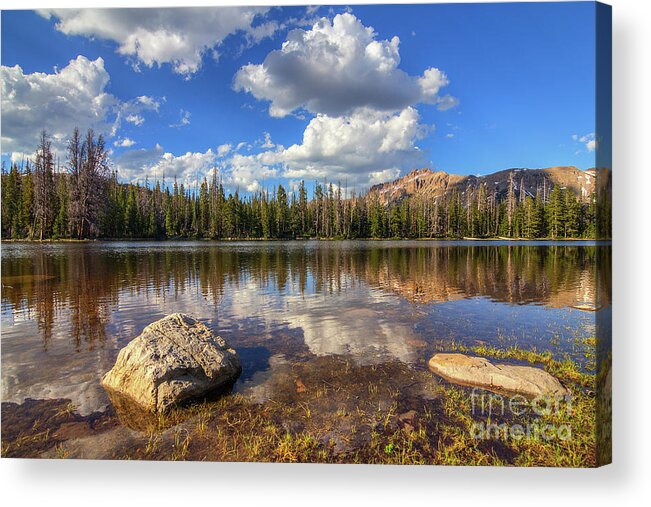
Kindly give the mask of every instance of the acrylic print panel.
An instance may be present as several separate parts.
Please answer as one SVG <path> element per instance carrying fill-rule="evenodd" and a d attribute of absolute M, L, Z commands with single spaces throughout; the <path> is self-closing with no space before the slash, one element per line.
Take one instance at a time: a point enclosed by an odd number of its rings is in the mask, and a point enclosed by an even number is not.
<path fill-rule="evenodd" d="M 2 11 L 2 457 L 592 467 L 610 462 L 611 362 L 611 105 L 610 6 L 592 2 L 193 8 Z"/>

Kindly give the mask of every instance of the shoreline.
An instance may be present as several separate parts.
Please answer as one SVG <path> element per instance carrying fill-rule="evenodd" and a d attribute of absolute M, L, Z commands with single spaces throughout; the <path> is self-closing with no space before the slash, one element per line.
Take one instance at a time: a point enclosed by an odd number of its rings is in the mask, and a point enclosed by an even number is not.
<path fill-rule="evenodd" d="M 417 241 L 428 242 L 460 242 L 464 241 L 473 242 L 549 242 L 557 243 L 570 242 L 612 242 L 612 238 L 564 238 L 560 239 L 544 238 L 518 238 L 498 237 L 478 238 L 472 237 L 452 238 L 321 238 L 317 237 L 305 238 L 223 238 L 219 239 L 205 238 L 189 238 L 167 238 L 163 239 L 151 238 L 104 238 L 82 239 L 47 239 L 41 240 L 24 238 L 20 239 L 8 238 L 1 238 L 0 243 L 32 243 L 37 244 L 84 243 L 143 242 L 168 243 L 195 242 L 221 242 L 225 243 L 248 242 L 296 242 L 319 241 L 327 242 L 344 241 L 357 241 L 378 242 L 383 241 L 400 242 Z"/>

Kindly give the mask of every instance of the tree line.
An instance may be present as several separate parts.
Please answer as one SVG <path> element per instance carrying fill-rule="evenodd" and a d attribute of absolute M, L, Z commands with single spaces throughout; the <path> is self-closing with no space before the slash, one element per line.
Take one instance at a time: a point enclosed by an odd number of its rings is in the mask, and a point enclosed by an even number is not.
<path fill-rule="evenodd" d="M 281 183 L 272 189 L 242 195 L 237 191 L 228 194 L 215 172 L 209 181 L 205 176 L 198 188 L 188 188 L 174 178 L 171 182 L 122 183 L 110 168 L 104 138 L 89 130 L 83 137 L 76 128 L 67 143 L 66 158 L 62 168 L 55 158 L 47 132 L 41 133 L 33 163 L 12 163 L 8 171 L 2 167 L 2 237 L 15 239 L 114 238 L 152 239 L 181 238 L 229 239 L 350 238 L 481 238 L 498 237 L 521 238 L 591 238 L 607 236 L 610 229 L 609 203 L 594 196 L 582 201 L 572 190 L 556 186 L 532 196 L 521 190 L 517 192 L 511 174 L 507 194 L 502 197 L 488 191 L 485 184 L 463 190 L 453 189 L 450 196 L 439 199 L 411 196 L 389 205 L 382 203 L 377 192 L 350 195 L 339 184 L 315 182 L 311 199 L 303 180 L 289 193 Z"/>

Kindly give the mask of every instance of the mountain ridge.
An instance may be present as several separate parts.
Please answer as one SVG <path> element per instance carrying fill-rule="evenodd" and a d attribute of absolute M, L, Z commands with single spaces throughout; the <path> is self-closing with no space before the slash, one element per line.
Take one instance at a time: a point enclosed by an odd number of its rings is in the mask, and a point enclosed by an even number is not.
<path fill-rule="evenodd" d="M 590 168 L 584 171 L 574 166 L 555 166 L 545 168 L 511 168 L 498 171 L 485 175 L 460 175 L 426 168 L 414 169 L 407 174 L 392 181 L 373 185 L 368 192 L 368 197 L 377 196 L 382 204 L 393 204 L 407 197 L 420 196 L 437 200 L 445 200 L 456 189 L 461 195 L 470 189 L 476 190 L 484 184 L 488 195 L 495 194 L 498 200 L 502 200 L 507 194 L 511 183 L 518 199 L 528 196 L 533 198 L 541 192 L 543 198 L 547 196 L 553 187 L 559 185 L 564 188 L 569 188 L 585 202 L 609 178 L 604 178 L 601 170 Z"/>

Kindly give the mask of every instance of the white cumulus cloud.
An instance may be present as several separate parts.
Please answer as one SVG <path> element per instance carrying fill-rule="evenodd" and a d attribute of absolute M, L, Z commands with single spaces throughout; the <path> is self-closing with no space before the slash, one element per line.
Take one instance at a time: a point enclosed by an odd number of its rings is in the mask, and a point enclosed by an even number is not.
<path fill-rule="evenodd" d="M 573 140 L 580 143 L 584 145 L 586 150 L 589 152 L 594 152 L 598 148 L 599 142 L 595 132 L 590 133 L 580 136 L 575 133 L 572 137 Z"/>
<path fill-rule="evenodd" d="M 56 19 L 56 30 L 69 35 L 77 35 L 115 41 L 118 45 L 118 52 L 148 67 L 169 64 L 176 73 L 189 77 L 201 67 L 204 54 L 218 55 L 218 48 L 229 35 L 241 32 L 250 40 L 256 41 L 274 34 L 274 26 L 258 22 L 269 9 L 265 7 L 197 7 L 191 8 L 121 9 L 47 9 L 38 11 L 43 17 Z"/>
<path fill-rule="evenodd" d="M 236 154 L 225 162 L 225 167 L 233 176 L 233 181 L 249 190 L 260 188 L 263 179 L 278 175 L 291 180 L 326 180 L 347 185 L 362 190 L 377 182 L 395 178 L 401 171 L 425 163 L 425 155 L 415 144 L 426 133 L 426 127 L 420 124 L 418 112 L 413 107 L 408 107 L 398 113 L 385 113 L 366 108 L 359 109 L 349 117 L 333 117 L 319 114 L 311 120 L 304 132 L 302 142 L 286 148 L 279 145 L 256 154 L 246 155 Z"/>
<path fill-rule="evenodd" d="M 40 130 L 45 129 L 52 135 L 54 149 L 61 150 L 65 144 L 65 139 L 71 134 L 74 127 L 79 127 L 82 131 L 90 127 L 101 133 L 109 133 L 113 125 L 107 118 L 119 104 L 118 99 L 104 91 L 110 79 L 101 57 L 93 61 L 80 55 L 63 68 L 51 74 L 40 72 L 26 74 L 20 66 L 16 65 L 12 67 L 0 66 L 0 75 L 2 86 L 2 143 L 4 152 L 18 152 L 33 153 Z"/>
<path fill-rule="evenodd" d="M 117 109 L 117 113 L 113 128 L 113 136 L 120 127 L 123 119 L 127 122 L 139 127 L 146 121 L 142 113 L 149 112 L 158 112 L 160 107 L 160 101 L 152 97 L 143 95 L 131 100 L 120 103 L 119 107 Z"/>
<path fill-rule="evenodd" d="M 275 147 L 275 145 L 272 141 L 271 139 L 271 135 L 267 132 L 265 132 L 264 135 L 264 141 L 261 147 L 265 149 L 270 149 Z"/>
<path fill-rule="evenodd" d="M 142 183 L 146 178 L 150 182 L 164 178 L 171 179 L 175 177 L 186 185 L 193 186 L 201 182 L 204 176 L 208 176 L 215 167 L 218 155 L 210 148 L 204 152 L 188 152 L 178 156 L 164 150 L 160 144 L 156 144 L 153 148 L 145 148 L 127 151 L 120 155 L 115 161 L 120 177 L 126 181 Z"/>
<path fill-rule="evenodd" d="M 138 126 L 142 125 L 144 123 L 144 119 L 141 115 L 137 114 L 131 114 L 127 116 L 126 116 L 125 120 L 128 122 Z"/>
<path fill-rule="evenodd" d="M 164 152 L 163 148 L 160 144 L 156 144 L 153 148 L 144 148 L 129 150 L 124 152 L 118 156 L 114 162 L 118 170 L 119 176 L 125 180 L 134 182 L 144 180 L 149 168 L 160 160 Z"/>
<path fill-rule="evenodd" d="M 217 148 L 217 157 L 221 158 L 222 157 L 226 156 L 232 149 L 232 145 L 228 143 L 224 143 L 226 144 L 219 145 Z"/>
<path fill-rule="evenodd" d="M 130 138 L 126 137 L 127 138 L 122 138 L 117 140 L 112 144 L 117 147 L 130 147 L 136 144 L 136 142 Z"/>
<path fill-rule="evenodd" d="M 270 101 L 269 112 L 271 116 L 282 117 L 302 108 L 315 114 L 320 113 L 335 116 L 350 114 L 357 108 L 364 107 L 387 112 L 400 110 L 417 103 L 437 103 L 442 110 L 456 105 L 456 99 L 450 96 L 440 97 L 438 92 L 449 83 L 445 73 L 435 68 L 427 68 L 421 76 L 410 76 L 400 68 L 399 39 L 396 35 L 390 40 L 378 40 L 374 28 L 364 26 L 360 20 L 350 13 L 336 15 L 333 20 L 321 18 L 309 29 L 291 30 L 281 48 L 268 54 L 262 64 L 247 64 L 236 73 L 233 84 L 236 91 L 250 92 L 256 99 Z"/>
<path fill-rule="evenodd" d="M 150 174 L 154 177 L 158 178 L 175 176 L 179 179 L 192 183 L 201 180 L 215 166 L 216 154 L 209 148 L 206 152 L 188 152 L 180 156 L 176 156 L 171 153 L 164 153 L 160 160 L 149 169 Z"/>
<path fill-rule="evenodd" d="M 107 137 L 117 136 L 123 121 L 139 126 L 145 121 L 144 112 L 158 112 L 161 103 L 152 97 L 143 95 L 124 102 L 105 91 L 110 79 L 102 57 L 92 60 L 80 55 L 65 66 L 50 73 L 43 72 L 25 73 L 20 66 L 0 66 L 0 78 L 2 89 L 2 108 L 1 115 L 3 152 L 33 154 L 37 143 L 39 132 L 44 129 L 50 134 L 55 152 L 63 158 L 66 141 L 76 126 L 83 132 L 90 128 Z"/>
<path fill-rule="evenodd" d="M 265 163 L 260 156 L 243 155 L 236 152 L 226 163 L 226 168 L 224 181 L 229 187 L 242 190 L 243 189 L 249 192 L 253 192 L 261 190 L 265 181 L 278 175 L 278 168 L 271 164 Z"/>
<path fill-rule="evenodd" d="M 200 183 L 204 177 L 210 179 L 214 171 L 218 171 L 223 182 L 230 190 L 253 192 L 264 189 L 269 181 L 281 178 L 291 181 L 320 181 L 324 179 L 335 184 L 347 185 L 350 190 L 354 187 L 359 193 L 374 184 L 394 179 L 404 170 L 427 164 L 425 153 L 415 144 L 426 134 L 428 127 L 420 123 L 418 111 L 411 106 L 396 113 L 386 113 L 362 107 L 346 118 L 318 115 L 310 121 L 303 134 L 302 142 L 287 147 L 273 142 L 268 134 L 263 144 L 258 143 L 259 152 L 243 153 L 237 150 L 251 145 L 242 142 L 235 148 L 230 144 L 223 144 L 214 149 L 177 155 L 167 152 L 159 145 L 149 149 L 143 148 L 124 152 L 115 160 L 120 176 L 127 181 L 141 181 L 176 177 L 190 187 Z"/>

